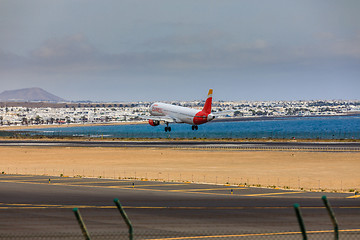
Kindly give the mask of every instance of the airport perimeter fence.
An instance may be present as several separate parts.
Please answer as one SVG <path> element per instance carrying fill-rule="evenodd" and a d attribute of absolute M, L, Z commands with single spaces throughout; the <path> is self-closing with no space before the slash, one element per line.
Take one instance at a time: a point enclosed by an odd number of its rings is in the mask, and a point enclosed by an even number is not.
<path fill-rule="evenodd" d="M 320 132 L 314 131 L 310 132 L 298 131 L 281 132 L 271 131 L 258 131 L 236 132 L 238 131 L 220 132 L 194 131 L 180 131 L 164 132 L 160 131 L 148 132 L 105 132 L 93 131 L 89 132 L 85 131 L 83 132 L 61 131 L 51 131 L 46 130 L 42 131 L 16 131 L 0 132 L 0 136 L 27 137 L 42 137 L 44 136 L 52 138 L 60 138 L 64 137 L 71 138 L 117 138 L 121 139 L 138 138 L 148 138 L 171 139 L 303 139 L 326 140 L 340 140 L 344 139 L 351 140 L 360 140 L 360 132 L 342 132 L 324 131 Z"/>
<path fill-rule="evenodd" d="M 14 228 L 21 233 L 2 233 L 0 228 L 0 240 L 21 239 L 67 239 L 71 240 L 84 239 L 90 240 L 105 239 L 124 239 L 135 240 L 139 239 L 154 240 L 177 240 L 220 239 L 259 239 L 264 240 L 301 239 L 305 240 L 310 239 L 319 240 L 336 239 L 351 240 L 360 239 L 360 229 L 339 229 L 339 225 L 330 204 L 324 195 L 322 199 L 331 221 L 333 229 L 323 230 L 316 230 L 306 231 L 306 227 L 298 204 L 294 204 L 295 213 L 293 217 L 297 219 L 299 230 L 294 230 L 295 226 L 292 226 L 290 231 L 286 231 L 284 226 L 278 226 L 280 230 L 276 231 L 272 231 L 268 229 L 276 229 L 276 226 L 267 225 L 267 227 L 262 229 L 261 226 L 246 226 L 246 222 L 243 226 L 234 224 L 220 223 L 222 219 L 215 219 L 219 222 L 213 221 L 208 221 L 209 217 L 204 222 L 196 223 L 172 222 L 156 224 L 156 214 L 153 214 L 152 222 L 148 225 L 142 224 L 138 227 L 132 224 L 121 204 L 117 198 L 113 200 L 118 209 L 121 216 L 118 220 L 122 218 L 121 222 L 116 222 L 116 230 L 114 230 L 114 226 L 107 231 L 92 231 L 92 229 L 87 227 L 85 223 L 87 219 L 82 217 L 78 208 L 74 208 L 73 210 L 79 226 L 78 231 L 74 228 L 68 230 L 68 232 L 60 232 L 61 225 L 56 226 L 56 231 L 51 231 L 51 227 L 42 233 L 26 233 L 20 228 L 25 225 L 20 224 Z M 94 223 L 100 224 L 95 219 L 89 220 L 94 228 Z M 111 225 L 110 221 L 106 221 L 107 225 Z"/>

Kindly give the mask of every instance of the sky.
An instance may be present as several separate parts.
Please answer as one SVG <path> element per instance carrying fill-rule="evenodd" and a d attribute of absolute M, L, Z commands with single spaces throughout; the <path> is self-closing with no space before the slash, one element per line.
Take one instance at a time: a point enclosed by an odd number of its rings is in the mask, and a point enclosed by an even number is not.
<path fill-rule="evenodd" d="M 208 89 L 214 88 L 214 100 L 250 101 L 342 99 L 347 100 L 360 100 L 360 0 L 305 0 L 299 1 L 277 0 L 225 0 L 184 0 L 180 1 L 162 0 L 107 0 L 103 1 L 89 0 L 0 0 L 0 91 L 32 87 L 40 87 L 66 100 L 122 101 L 197 100 L 206 98 Z"/>

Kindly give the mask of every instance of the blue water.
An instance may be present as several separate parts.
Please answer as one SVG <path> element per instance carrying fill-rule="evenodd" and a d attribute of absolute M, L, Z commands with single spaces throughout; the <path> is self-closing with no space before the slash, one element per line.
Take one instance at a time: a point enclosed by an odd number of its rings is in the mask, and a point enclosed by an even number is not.
<path fill-rule="evenodd" d="M 76 136 L 93 137 L 116 138 L 283 138 L 288 139 L 292 138 L 301 139 L 360 139 L 360 116 L 338 116 L 334 117 L 308 117 L 274 120 L 264 120 L 232 122 L 210 122 L 203 125 L 199 125 L 199 131 L 191 131 L 191 125 L 183 124 L 171 124 L 172 130 L 170 133 L 164 131 L 164 125 L 154 127 L 147 124 L 124 125 L 106 126 L 93 126 L 83 127 L 36 129 L 26 131 L 27 134 L 35 135 L 60 136 Z"/>

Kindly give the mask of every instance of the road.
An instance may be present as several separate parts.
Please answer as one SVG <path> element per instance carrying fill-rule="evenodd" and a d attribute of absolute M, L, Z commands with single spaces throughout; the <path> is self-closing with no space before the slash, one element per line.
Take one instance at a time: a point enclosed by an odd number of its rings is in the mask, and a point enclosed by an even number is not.
<path fill-rule="evenodd" d="M 114 147 L 118 148 L 131 147 L 146 147 L 169 148 L 194 148 L 211 149 L 216 148 L 246 150 L 292 150 L 315 151 L 360 151 L 360 142 L 294 142 L 296 141 L 288 142 L 273 142 L 269 141 L 259 142 L 247 142 L 225 141 L 61 141 L 57 140 L 52 141 L 40 140 L 0 140 L 0 146 L 52 146 L 75 147 Z"/>
<path fill-rule="evenodd" d="M 127 230 L 113 202 L 113 198 L 119 198 L 134 226 L 136 238 L 157 239 L 163 239 L 177 237 L 176 239 L 203 239 L 220 235 L 224 238 L 245 236 L 250 237 L 255 234 L 256 239 L 301 239 L 299 228 L 293 207 L 294 202 L 300 204 L 307 231 L 325 231 L 316 234 L 331 236 L 332 225 L 321 199 L 323 195 L 327 196 L 333 208 L 340 225 L 341 234 L 356 238 L 360 235 L 359 225 L 360 219 L 360 198 L 350 193 L 329 193 L 294 191 L 236 186 L 197 184 L 179 182 L 157 182 L 86 178 L 68 178 L 52 177 L 46 176 L 0 175 L 0 239 L 6 239 L 12 236 L 26 236 L 30 238 L 56 236 L 52 238 L 81 239 L 81 232 L 72 211 L 73 207 L 78 207 L 91 235 L 95 237 L 104 238 L 114 236 L 127 236 Z M 275 231 L 277 235 L 269 235 Z"/>

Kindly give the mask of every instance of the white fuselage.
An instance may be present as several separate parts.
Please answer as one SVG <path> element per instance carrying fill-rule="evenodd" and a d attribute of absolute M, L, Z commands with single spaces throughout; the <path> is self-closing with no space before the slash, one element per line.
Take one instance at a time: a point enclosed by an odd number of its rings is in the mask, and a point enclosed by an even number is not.
<path fill-rule="evenodd" d="M 160 103 L 159 102 L 152 104 L 150 107 L 150 114 L 154 116 L 168 116 L 172 118 L 177 123 L 185 123 L 194 125 L 194 119 L 197 114 L 201 112 L 201 110 L 198 110 L 190 108 L 173 105 L 164 103 Z M 211 115 L 211 120 L 213 119 Z"/>

